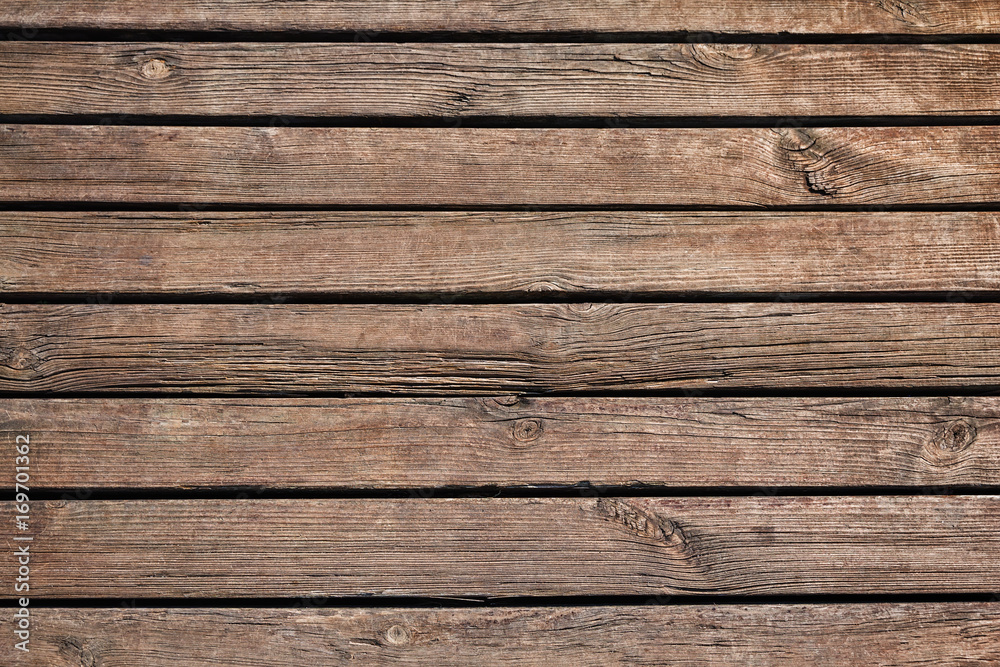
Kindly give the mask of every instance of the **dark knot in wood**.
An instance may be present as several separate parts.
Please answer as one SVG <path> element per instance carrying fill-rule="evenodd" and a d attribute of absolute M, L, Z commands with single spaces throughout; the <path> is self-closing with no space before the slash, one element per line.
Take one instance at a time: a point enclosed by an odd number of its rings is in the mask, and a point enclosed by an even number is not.
<path fill-rule="evenodd" d="M 533 418 L 516 420 L 512 428 L 512 435 L 515 441 L 521 443 L 526 443 L 533 442 L 542 436 L 543 428 L 541 420 Z"/>

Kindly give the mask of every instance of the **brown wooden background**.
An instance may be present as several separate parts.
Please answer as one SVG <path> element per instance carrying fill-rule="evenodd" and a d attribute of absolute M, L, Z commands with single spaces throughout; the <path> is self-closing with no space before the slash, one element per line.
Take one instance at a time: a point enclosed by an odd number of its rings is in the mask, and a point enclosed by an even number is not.
<path fill-rule="evenodd" d="M 5 0 L 0 6 L 0 423 L 4 444 L 3 665 L 65 666 L 415 664 L 1000 665 L 1000 174 L 1000 3 L 989 0 L 560 0 L 495 1 Z M 31 653 L 14 650 L 14 439 L 31 434 Z"/>

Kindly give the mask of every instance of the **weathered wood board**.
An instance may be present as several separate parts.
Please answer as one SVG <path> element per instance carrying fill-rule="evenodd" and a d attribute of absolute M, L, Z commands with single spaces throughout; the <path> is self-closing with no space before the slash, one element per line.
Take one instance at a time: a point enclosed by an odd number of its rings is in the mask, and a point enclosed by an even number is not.
<path fill-rule="evenodd" d="M 600 0 L 535 0 L 514 4 L 500 0 L 471 0 L 457 4 L 448 0 L 396 0 L 374 3 L 369 0 L 272 2 L 267 0 L 175 0 L 167 5 L 149 0 L 67 0 L 57 3 L 44 3 L 37 0 L 6 0 L 0 12 L 0 25 L 27 28 L 72 28 L 274 32 L 329 31 L 358 32 L 361 39 L 377 38 L 379 31 L 540 32 L 560 31 L 611 32 L 687 32 L 829 34 L 991 35 L 1000 31 L 1000 9 L 983 0 L 818 0 L 806 3 L 796 0 L 728 0 L 723 3 L 705 3 L 698 0 L 665 0 L 655 3 L 627 0 L 610 3 Z"/>
<path fill-rule="evenodd" d="M 671 487 L 757 487 L 771 493 L 782 487 L 925 487 L 1000 486 L 1000 399 L 968 397 L 900 398 L 760 398 L 756 399 L 672 398 L 545 398 L 499 396 L 474 398 L 232 399 L 7 399 L 0 401 L 0 434 L 30 433 L 34 447 L 34 488 L 65 489 L 81 498 L 101 489 L 182 489 L 243 486 L 255 489 L 433 489 L 439 487 L 536 487 L 582 485 L 581 492 L 610 492 L 602 487 L 640 485 Z"/>
<path fill-rule="evenodd" d="M 73 500 L 36 503 L 33 519 L 31 595 L 35 598 L 295 598 L 312 594 L 335 596 L 480 596 L 655 595 L 988 594 L 1000 589 L 1000 495 L 903 495 L 899 496 L 827 496 L 496 498 L 149 500 Z M 13 579 L 15 565 L 7 560 L 0 570 Z M 13 514 L 13 503 L 3 503 L 4 515 Z"/>
<path fill-rule="evenodd" d="M 348 304 L 259 305 L 163 304 L 3 305 L 0 312 L 6 324 L 0 367 L 0 392 L 161 392 L 196 391 L 217 394 L 291 392 L 481 392 L 833 387 L 848 388 L 1000 386 L 1000 305 L 987 303 L 594 303 L 588 304 L 448 305 Z"/>
<path fill-rule="evenodd" d="M 108 212 L 0 211 L 0 232 L 7 248 L 0 256 L 0 295 L 81 295 L 111 300 L 114 294 L 195 296 L 244 295 L 284 295 L 419 298 L 425 295 L 477 295 L 494 299 L 550 297 L 562 293 L 782 295 L 936 291 L 955 301 L 971 298 L 963 292 L 1000 291 L 1000 216 L 995 212 L 741 212 L 737 213 L 425 211 L 239 212 Z"/>
<path fill-rule="evenodd" d="M 0 42 L 0 114 L 98 114 L 117 118 L 124 114 L 155 115 L 234 116 L 317 117 L 588 117 L 905 116 L 996 115 L 1000 46 L 993 44 L 748 44 L 714 43 L 649 44 L 441 43 L 149 43 L 16 41 Z"/>
<path fill-rule="evenodd" d="M 551 128 L 223 127 L 0 124 L 0 201 L 206 204 L 366 206 L 656 206 L 741 207 L 853 205 L 857 206 L 991 204 L 1000 203 L 1000 126 L 856 127 L 800 128 L 794 122 L 771 128 Z"/>
<path fill-rule="evenodd" d="M 77 667 L 83 663 L 111 667 L 197 665 L 237 664 L 246 667 L 299 667 L 305 662 L 335 666 L 366 662 L 396 665 L 467 665 L 471 663 L 534 665 L 678 665 L 700 667 L 723 664 L 744 664 L 794 667 L 875 664 L 891 667 L 921 667 L 928 664 L 984 667 L 1000 661 L 995 635 L 1000 621 L 998 603 L 757 605 L 572 607 L 326 609 L 327 599 L 311 596 L 290 609 L 247 608 L 149 608 L 37 609 L 36 655 L 49 667 Z"/>

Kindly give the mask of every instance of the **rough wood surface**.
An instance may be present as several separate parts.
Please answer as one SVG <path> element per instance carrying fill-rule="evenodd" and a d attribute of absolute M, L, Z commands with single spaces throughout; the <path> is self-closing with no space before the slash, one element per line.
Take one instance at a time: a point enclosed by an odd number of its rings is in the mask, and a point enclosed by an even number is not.
<path fill-rule="evenodd" d="M 149 608 L 35 609 L 31 656 L 48 667 L 112 667 L 239 664 L 244 667 L 300 667 L 304 664 L 352 665 L 359 661 L 406 665 L 506 664 L 552 666 L 669 665 L 687 667 L 742 665 L 841 667 L 845 665 L 879 665 L 883 667 L 988 667 L 1000 663 L 1000 603 L 668 606 L 460 608 L 321 609 L 323 598 L 305 599 L 297 609 L 233 609 Z M 15 664 L 9 641 L 0 648 L 0 655 Z"/>
<path fill-rule="evenodd" d="M 1000 398 L 907 398 L 723 399 L 703 398 L 535 398 L 500 396 L 463 399 L 34 399 L 0 399 L 0 439 L 29 433 L 32 445 L 32 486 L 39 489 L 170 488 L 241 486 L 259 488 L 399 488 L 454 486 L 618 485 L 711 486 L 905 486 L 1000 485 Z"/>
<path fill-rule="evenodd" d="M 955 45 L 641 44 L 585 44 L 209 43 L 92 43 L 0 41 L 0 114 L 85 114 L 307 116 L 407 116 L 430 117 L 499 116 L 767 116 L 992 115 L 1000 113 L 996 80 L 1000 69 L 1000 47 L 991 44 Z"/>
<path fill-rule="evenodd" d="M 456 392 L 687 388 L 997 386 L 1000 382 L 1000 306 L 993 304 L 929 303 L 784 303 L 458 305 L 0 305 L 0 391 L 195 391 L 221 393 L 291 391 L 431 391 Z"/>
<path fill-rule="evenodd" d="M 195 127 L 0 125 L 0 200 L 211 203 L 409 206 L 413 205 L 689 205 L 698 206 L 971 204 L 1000 202 L 1000 126 L 875 127 L 843 128 L 559 129 Z"/>
<path fill-rule="evenodd" d="M 806 3 L 799 0 L 731 0 L 709 3 L 698 0 L 663 0 L 655 3 L 630 0 L 609 3 L 603 0 L 532 0 L 515 4 L 504 0 L 392 0 L 384 3 L 367 0 L 304 0 L 276 2 L 265 0 L 175 0 L 166 4 L 148 0 L 63 0 L 57 3 L 34 0 L 6 0 L 0 8 L 0 26 L 33 27 L 278 31 L 359 31 L 358 39 L 369 39 L 380 31 L 507 31 L 700 32 L 824 34 L 879 33 L 902 34 L 994 34 L 1000 30 L 1000 10 L 991 2 L 980 0 L 821 0 Z"/>
<path fill-rule="evenodd" d="M 526 213 L 476 212 L 370 212 L 235 213 L 199 212 L 0 212 L 0 234 L 6 246 L 0 256 L 0 294 L 130 294 L 416 294 L 423 293 L 531 294 L 544 291 L 777 293 L 798 292 L 935 291 L 1000 290 L 1000 214 L 988 212 L 932 213 L 744 213 L 548 212 Z"/>
<path fill-rule="evenodd" d="M 375 499 L 109 500 L 35 502 L 31 511 L 31 598 L 297 597 L 314 593 L 335 596 L 548 596 L 557 595 L 990 593 L 1000 588 L 1000 496 L 787 497 Z M 7 581 L 13 580 L 16 563 L 9 558 L 0 567 Z M 5 501 L 2 512 L 9 522 L 14 503 Z M 17 597 L 6 589 L 3 598 Z"/>

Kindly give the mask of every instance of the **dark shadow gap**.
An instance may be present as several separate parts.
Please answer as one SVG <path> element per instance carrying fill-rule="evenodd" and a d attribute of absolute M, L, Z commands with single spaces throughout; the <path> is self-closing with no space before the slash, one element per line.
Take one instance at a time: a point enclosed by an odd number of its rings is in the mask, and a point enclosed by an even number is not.
<path fill-rule="evenodd" d="M 809 34 L 708 32 L 702 31 L 589 31 L 567 30 L 527 31 L 424 31 L 330 30 L 303 30 L 291 29 L 254 31 L 219 28 L 197 30 L 68 28 L 14 25 L 0 27 L 0 41 L 96 41 L 119 42 L 151 41 L 194 42 L 301 42 L 328 43 L 411 42 L 592 43 L 749 43 L 772 44 L 1000 44 L 1000 33 L 979 34 L 957 33 L 926 35 L 894 33 L 844 34 L 820 33 Z"/>
<path fill-rule="evenodd" d="M 597 129 L 620 128 L 659 129 L 738 128 L 842 127 L 987 126 L 1000 125 L 1000 115 L 886 115 L 864 116 L 696 116 L 651 117 L 647 116 L 446 116 L 424 117 L 400 116 L 316 116 L 290 115 L 191 115 L 69 114 L 63 115 L 41 114 L 1 114 L 0 124 L 77 125 L 124 126 L 243 127 L 364 128 L 522 129 Z"/>
<path fill-rule="evenodd" d="M 970 396 L 991 397 L 1000 395 L 1000 384 L 983 385 L 886 387 L 878 386 L 858 388 L 830 387 L 818 388 L 812 387 L 794 388 L 750 387 L 719 389 L 684 388 L 660 390 L 636 389 L 605 389 L 585 391 L 542 391 L 532 388 L 437 390 L 340 392 L 319 390 L 313 391 L 294 390 L 282 391 L 233 391 L 215 392 L 193 389 L 188 385 L 178 387 L 170 386 L 159 392 L 154 385 L 111 391 L 0 391 L 0 399 L 231 399 L 308 398 L 314 399 L 371 398 L 421 399 L 461 398 L 517 395 L 524 398 L 697 398 L 765 399 L 770 398 L 868 398 Z"/>
<path fill-rule="evenodd" d="M 189 213 L 194 215 L 216 212 L 331 212 L 416 213 L 425 212 L 562 213 L 577 212 L 586 213 L 619 212 L 709 213 L 722 212 L 789 213 L 796 212 L 806 213 L 843 212 L 866 213 L 922 212 L 935 213 L 962 212 L 1000 212 L 1000 193 L 996 200 L 967 204 L 921 204 L 917 205 L 853 204 L 837 204 L 766 206 L 635 204 L 578 205 L 521 203 L 472 205 L 462 204 L 423 205 L 416 203 L 403 205 L 265 204 L 247 204 L 219 202 L 152 202 L 0 200 L 0 212 L 19 211 L 78 212 L 132 212 Z"/>
<path fill-rule="evenodd" d="M 30 495 L 32 502 L 117 500 L 138 501 L 169 500 L 187 501 L 218 500 L 302 500 L 411 499 L 415 501 L 431 499 L 579 498 L 596 497 L 618 498 L 639 497 L 669 498 L 712 497 L 865 497 L 946 495 L 951 496 L 1000 496 L 1000 485 L 981 486 L 953 485 L 869 486 L 865 487 L 847 486 L 802 487 L 738 486 L 670 487 L 651 485 L 604 485 L 580 482 L 573 485 L 549 485 L 514 487 L 481 486 L 477 487 L 434 487 L 385 489 L 296 487 L 292 488 L 269 488 L 239 486 L 206 488 L 119 488 L 49 489 L 33 486 Z M 0 493 L 10 496 L 15 492 L 12 488 L 0 488 Z"/>
<path fill-rule="evenodd" d="M 353 597 L 314 595 L 277 598 L 31 598 L 31 608 L 190 608 L 203 609 L 224 608 L 228 609 L 347 608 L 383 608 L 554 607 L 634 606 L 639 605 L 700 605 L 704 606 L 733 605 L 885 604 L 982 603 L 997 602 L 997 595 L 992 593 L 954 594 L 878 594 L 872 595 L 850 594 L 788 595 L 671 595 L 652 592 L 647 595 L 565 596 L 538 597 L 440 596 L 387 597 L 363 596 Z M 0 607 L 17 607 L 17 600 L 2 600 Z"/>
<path fill-rule="evenodd" d="M 512 290 L 501 292 L 383 292 L 349 293 L 276 292 L 230 293 L 215 291 L 172 293 L 129 293 L 80 291 L 66 293 L 10 292 L 0 293 L 0 304 L 49 305 L 80 304 L 124 305 L 440 305 L 591 304 L 750 303 L 980 303 L 1000 303 L 1000 291 L 883 291 L 859 292 L 674 292 L 543 291 Z"/>

